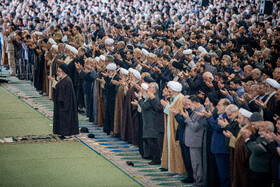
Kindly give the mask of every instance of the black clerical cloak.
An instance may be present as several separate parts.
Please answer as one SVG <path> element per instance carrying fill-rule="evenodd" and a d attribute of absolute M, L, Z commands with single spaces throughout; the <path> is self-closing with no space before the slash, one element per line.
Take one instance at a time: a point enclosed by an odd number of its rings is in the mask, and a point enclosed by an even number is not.
<path fill-rule="evenodd" d="M 104 91 L 105 91 L 106 104 L 106 108 L 105 121 L 103 127 L 103 131 L 107 133 L 109 136 L 110 132 L 114 130 L 114 120 L 115 104 L 115 100 L 118 87 L 112 83 L 110 82 L 113 80 L 119 81 L 119 76 L 117 73 L 115 76 L 111 78 L 107 77 L 104 78 L 106 82 Z"/>
<path fill-rule="evenodd" d="M 64 136 L 68 136 L 72 135 L 79 134 L 78 114 L 77 111 L 77 103 L 76 99 L 73 85 L 72 81 L 69 76 L 67 76 L 57 83 L 55 88 L 54 91 L 53 99 L 54 103 L 53 126 L 53 132 L 54 134 L 58 134 Z"/>

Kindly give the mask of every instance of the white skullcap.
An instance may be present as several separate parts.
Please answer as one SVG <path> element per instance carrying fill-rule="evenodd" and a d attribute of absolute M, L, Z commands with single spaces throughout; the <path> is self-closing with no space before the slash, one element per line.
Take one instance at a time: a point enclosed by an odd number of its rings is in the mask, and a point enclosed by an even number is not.
<path fill-rule="evenodd" d="M 109 63 L 106 67 L 107 70 L 116 70 L 117 68 L 116 64 L 114 63 Z"/>
<path fill-rule="evenodd" d="M 44 35 L 43 34 L 42 32 L 36 31 L 35 30 L 34 34 L 40 36 Z"/>
<path fill-rule="evenodd" d="M 49 38 L 48 42 L 53 45 L 54 45 L 58 44 L 51 38 Z"/>
<path fill-rule="evenodd" d="M 280 87 L 280 85 L 275 79 L 267 78 L 266 81 L 268 83 L 273 87 L 277 89 L 279 89 Z"/>
<path fill-rule="evenodd" d="M 149 86 L 147 83 L 142 83 L 141 86 L 143 89 L 147 91 Z"/>
<path fill-rule="evenodd" d="M 106 38 L 108 39 L 105 39 L 105 44 L 109 45 L 113 45 L 114 41 L 114 40 L 110 38 Z"/>
<path fill-rule="evenodd" d="M 145 49 L 142 49 L 143 54 L 146 56 L 150 53 Z"/>
<path fill-rule="evenodd" d="M 106 57 L 103 55 L 101 55 L 99 56 L 100 60 L 105 61 Z"/>
<path fill-rule="evenodd" d="M 183 53 L 184 55 L 188 55 L 192 54 L 192 50 L 190 49 L 186 49 L 188 50 L 184 50 Z"/>
<path fill-rule="evenodd" d="M 155 54 L 151 53 L 150 53 L 147 55 L 151 58 L 155 58 L 157 56 Z"/>
<path fill-rule="evenodd" d="M 129 71 L 123 68 L 119 68 L 121 74 L 128 75 L 129 73 Z"/>
<path fill-rule="evenodd" d="M 140 75 L 139 71 L 138 71 L 134 69 L 133 68 L 132 73 L 136 78 L 140 80 L 141 79 L 141 75 Z"/>
<path fill-rule="evenodd" d="M 249 118 L 251 117 L 252 113 L 249 111 L 245 109 L 241 108 L 239 109 L 239 113 L 241 113 L 244 117 Z"/>
<path fill-rule="evenodd" d="M 167 85 L 167 86 L 173 90 L 173 91 L 180 92 L 182 91 L 182 85 L 178 82 L 173 81 L 169 81 Z"/>
<path fill-rule="evenodd" d="M 200 46 L 199 45 L 198 49 L 200 53 L 204 53 L 203 52 L 207 53 L 207 51 L 204 47 Z"/>
<path fill-rule="evenodd" d="M 95 57 L 95 59 L 98 63 L 100 58 L 99 57 Z"/>
<path fill-rule="evenodd" d="M 58 46 L 56 45 L 52 45 L 52 49 L 53 48 L 56 50 L 58 50 Z"/>
<path fill-rule="evenodd" d="M 70 45 L 70 49 L 68 49 L 76 55 L 78 54 L 78 51 L 75 47 L 71 46 Z"/>

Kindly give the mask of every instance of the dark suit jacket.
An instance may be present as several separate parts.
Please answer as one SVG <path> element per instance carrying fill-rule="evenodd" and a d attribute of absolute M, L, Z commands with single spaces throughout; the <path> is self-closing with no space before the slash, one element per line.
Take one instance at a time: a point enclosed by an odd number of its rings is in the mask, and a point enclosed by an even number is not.
<path fill-rule="evenodd" d="M 213 131 L 212 137 L 211 140 L 211 151 L 213 154 L 222 153 L 229 153 L 229 146 L 224 142 L 226 142 L 225 140 L 226 138 L 223 133 L 223 130 L 218 123 L 218 119 L 214 119 L 213 116 L 212 116 L 207 119 Z M 229 121 L 228 117 L 227 117 L 226 113 L 225 113 L 221 116 L 228 121 Z"/>

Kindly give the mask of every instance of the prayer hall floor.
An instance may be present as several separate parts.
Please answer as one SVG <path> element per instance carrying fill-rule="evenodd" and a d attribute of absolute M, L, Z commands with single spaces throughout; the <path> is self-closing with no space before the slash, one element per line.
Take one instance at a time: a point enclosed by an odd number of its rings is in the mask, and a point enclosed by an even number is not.
<path fill-rule="evenodd" d="M 42 142 L 36 143 L 14 144 L 0 144 L 0 157 L 1 177 L 6 180 L 1 180 L 0 186 L 38 186 L 38 184 L 45 186 L 87 186 L 90 184 L 93 186 L 176 186 L 192 186 L 189 184 L 180 183 L 183 178 L 173 178 L 171 173 L 159 171 L 160 165 L 154 166 L 149 165 L 150 160 L 143 159 L 139 153 L 138 148 L 117 138 L 110 136 L 103 132 L 103 128 L 88 122 L 85 116 L 79 114 L 79 119 L 80 127 L 87 127 L 90 133 L 94 133 L 96 138 L 92 139 L 87 137 L 87 133 L 82 133 L 75 137 L 79 141 L 64 141 L 49 143 Z M 1 121 L 0 126 L 0 138 L 13 136 L 36 135 L 47 135 L 52 133 L 52 118 L 53 102 L 46 96 L 41 96 L 29 82 L 25 81 L 21 81 L 14 77 L 7 77 L 8 83 L 0 85 L 0 117 Z M 134 166 L 128 166 L 125 161 L 130 161 L 134 163 Z"/>

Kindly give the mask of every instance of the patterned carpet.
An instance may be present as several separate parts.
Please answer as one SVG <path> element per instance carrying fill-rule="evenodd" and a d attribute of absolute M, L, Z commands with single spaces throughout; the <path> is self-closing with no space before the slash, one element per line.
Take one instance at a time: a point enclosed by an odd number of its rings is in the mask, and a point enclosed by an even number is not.
<path fill-rule="evenodd" d="M 88 122 L 86 116 L 79 114 L 79 119 L 80 127 L 86 127 L 89 129 L 89 133 L 94 133 L 96 138 L 92 139 L 87 137 L 87 133 L 82 133 L 75 137 L 83 143 L 90 149 L 96 152 L 113 164 L 115 165 L 125 173 L 133 178 L 137 181 L 144 186 L 192 186 L 189 184 L 185 184 L 181 183 L 182 178 L 173 178 L 173 173 L 163 172 L 159 171 L 160 165 L 154 166 L 149 165 L 150 160 L 143 159 L 139 153 L 138 148 L 115 137 L 110 136 L 103 132 L 103 128 L 92 124 Z M 9 80 L 9 83 L 2 84 L 2 86 L 29 105 L 35 110 L 39 112 L 43 115 L 52 120 L 53 112 L 53 102 L 46 96 L 41 96 L 35 89 L 30 82 L 25 81 L 21 81 L 14 77 L 6 77 L 5 79 Z M 134 162 L 134 166 L 130 166 L 125 163 L 128 161 Z"/>

